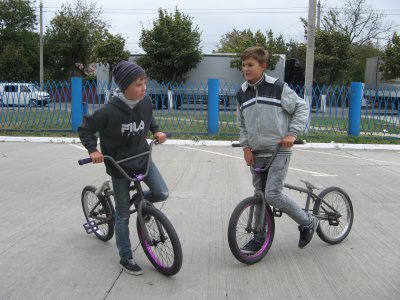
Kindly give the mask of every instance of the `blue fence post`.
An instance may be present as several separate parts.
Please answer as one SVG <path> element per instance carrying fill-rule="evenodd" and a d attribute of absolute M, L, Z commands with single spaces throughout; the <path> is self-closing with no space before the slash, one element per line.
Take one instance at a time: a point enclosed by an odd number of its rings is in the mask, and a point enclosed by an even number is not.
<path fill-rule="evenodd" d="M 72 130 L 73 134 L 78 132 L 78 127 L 81 125 L 83 113 L 82 100 L 83 99 L 82 94 L 82 78 L 78 77 L 72 77 L 71 80 L 71 92 L 72 100 L 71 98 L 72 122 Z"/>
<path fill-rule="evenodd" d="M 207 106 L 208 112 L 208 134 L 214 135 L 218 134 L 219 110 L 219 80 L 217 79 L 208 79 L 208 108 Z"/>
<path fill-rule="evenodd" d="M 350 89 L 350 94 L 349 113 L 348 118 L 349 116 L 349 125 L 348 134 L 352 136 L 359 136 L 360 132 L 361 111 L 363 92 L 363 87 L 361 82 L 351 82 Z"/>

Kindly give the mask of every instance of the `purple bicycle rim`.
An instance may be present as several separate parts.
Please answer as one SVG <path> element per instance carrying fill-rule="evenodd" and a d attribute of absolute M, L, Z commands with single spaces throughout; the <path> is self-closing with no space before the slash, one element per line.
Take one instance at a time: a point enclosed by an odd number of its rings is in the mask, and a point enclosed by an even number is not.
<path fill-rule="evenodd" d="M 153 260 L 159 266 L 163 268 L 167 268 L 167 266 L 158 259 L 158 258 L 153 251 L 152 247 L 148 244 L 144 237 L 143 232 L 142 235 L 143 241 L 144 243 L 148 253 L 150 253 L 151 256 Z"/>
<path fill-rule="evenodd" d="M 270 243 L 271 231 L 271 220 L 269 217 L 267 220 L 268 228 L 266 238 L 262 246 L 259 251 L 252 255 L 246 255 L 246 257 L 256 257 L 263 253 L 269 244 Z M 236 243 L 237 245 L 237 242 Z"/>

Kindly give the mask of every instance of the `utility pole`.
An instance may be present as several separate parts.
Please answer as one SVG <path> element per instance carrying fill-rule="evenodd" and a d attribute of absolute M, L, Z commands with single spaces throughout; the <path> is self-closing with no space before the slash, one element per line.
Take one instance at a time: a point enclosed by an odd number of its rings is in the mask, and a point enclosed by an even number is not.
<path fill-rule="evenodd" d="M 307 37 L 306 65 L 305 70 L 305 99 L 310 107 L 312 103 L 313 77 L 314 56 L 315 48 L 315 34 L 316 28 L 315 30 L 316 16 L 316 0 L 309 0 L 308 20 Z"/>
<path fill-rule="evenodd" d="M 40 90 L 43 91 L 43 83 L 44 79 L 43 72 L 43 8 L 42 1 L 40 1 Z"/>
<path fill-rule="evenodd" d="M 318 1 L 317 8 L 317 31 L 321 30 L 320 29 L 321 15 L 321 6 L 320 1 Z"/>

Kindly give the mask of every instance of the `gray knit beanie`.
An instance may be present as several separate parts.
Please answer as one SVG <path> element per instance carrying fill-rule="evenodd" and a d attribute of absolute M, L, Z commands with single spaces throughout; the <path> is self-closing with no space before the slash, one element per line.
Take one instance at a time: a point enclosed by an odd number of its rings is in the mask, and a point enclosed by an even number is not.
<path fill-rule="evenodd" d="M 145 71 L 138 65 L 134 63 L 126 61 L 121 61 L 115 66 L 113 70 L 113 74 L 114 80 L 115 82 L 122 92 L 124 92 L 127 87 L 134 81 L 141 76 L 145 76 Z"/>

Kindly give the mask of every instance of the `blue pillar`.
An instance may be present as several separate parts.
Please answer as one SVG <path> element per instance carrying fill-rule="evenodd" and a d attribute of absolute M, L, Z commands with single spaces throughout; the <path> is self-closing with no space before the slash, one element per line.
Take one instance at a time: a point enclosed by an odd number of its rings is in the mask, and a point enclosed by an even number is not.
<path fill-rule="evenodd" d="M 208 79 L 208 134 L 209 134 L 213 135 L 218 134 L 219 104 L 219 80 L 217 79 Z"/>
<path fill-rule="evenodd" d="M 78 132 L 78 127 L 81 125 L 82 121 L 83 112 L 82 111 L 82 79 L 78 77 L 72 77 L 71 80 L 71 94 L 72 98 L 71 100 L 72 122 L 72 130 L 73 134 Z"/>
<path fill-rule="evenodd" d="M 350 96 L 349 113 L 348 118 L 349 116 L 349 123 L 348 134 L 352 136 L 359 136 L 360 130 L 361 113 L 361 109 L 363 93 L 363 87 L 361 82 L 352 82 L 350 86 Z"/>

